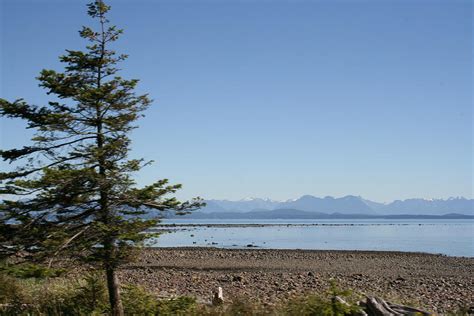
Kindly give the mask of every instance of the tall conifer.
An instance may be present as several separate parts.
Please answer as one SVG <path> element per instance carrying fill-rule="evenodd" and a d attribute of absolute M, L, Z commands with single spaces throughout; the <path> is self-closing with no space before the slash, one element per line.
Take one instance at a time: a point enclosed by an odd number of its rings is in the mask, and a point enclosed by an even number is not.
<path fill-rule="evenodd" d="M 36 131 L 31 145 L 0 151 L 1 158 L 18 166 L 10 171 L 0 172 L 0 194 L 5 197 L 0 203 L 0 255 L 6 256 L 15 253 L 21 253 L 26 258 L 51 260 L 59 255 L 66 255 L 98 263 L 105 271 L 113 315 L 123 315 L 119 286 L 116 273 L 118 267 L 129 259 L 131 253 L 147 236 L 144 231 L 156 224 L 157 219 L 143 219 L 145 210 L 151 210 L 185 212 L 198 207 L 202 204 L 200 199 L 182 203 L 172 196 L 181 186 L 168 184 L 166 179 L 138 189 L 131 175 L 141 169 L 145 164 L 142 159 L 129 159 L 130 143 L 129 133 L 136 127 L 135 122 L 152 102 L 147 95 L 138 95 L 133 91 L 139 80 L 126 80 L 119 76 L 116 64 L 125 59 L 127 55 L 119 55 L 108 47 L 122 35 L 122 30 L 110 25 L 106 15 L 110 8 L 100 0 L 88 5 L 88 15 L 98 21 L 98 30 L 84 26 L 78 33 L 89 42 L 84 51 L 68 50 L 59 60 L 66 65 L 64 72 L 43 69 L 38 78 L 41 87 L 56 98 L 44 106 L 31 105 L 21 99 L 11 102 L 0 98 L 0 115 L 6 118 L 17 118 L 26 121 L 28 128 Z"/>

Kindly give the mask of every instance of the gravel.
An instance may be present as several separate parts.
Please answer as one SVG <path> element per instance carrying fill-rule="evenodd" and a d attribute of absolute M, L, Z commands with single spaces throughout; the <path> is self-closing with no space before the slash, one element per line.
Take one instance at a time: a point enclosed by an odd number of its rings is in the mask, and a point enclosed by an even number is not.
<path fill-rule="evenodd" d="M 233 249 L 197 248 L 164 248 L 146 249 L 137 260 L 120 271 L 120 279 L 126 283 L 139 284 L 152 291 L 161 297 L 171 297 L 183 295 L 196 297 L 200 301 L 209 301 L 213 293 L 220 285 L 224 291 L 224 298 L 256 298 L 266 304 L 273 304 L 296 295 L 311 293 L 322 293 L 328 289 L 330 279 L 334 279 L 341 288 L 351 288 L 356 294 L 377 296 L 390 301 L 424 308 L 436 313 L 441 313 L 467 307 L 474 306 L 474 258 L 456 257 L 419 253 L 394 252 L 354 251 L 275 250 L 261 249 Z"/>

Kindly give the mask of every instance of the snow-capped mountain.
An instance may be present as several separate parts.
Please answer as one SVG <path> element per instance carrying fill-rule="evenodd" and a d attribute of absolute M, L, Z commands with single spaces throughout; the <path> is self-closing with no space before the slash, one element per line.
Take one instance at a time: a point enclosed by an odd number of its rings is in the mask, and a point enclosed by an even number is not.
<path fill-rule="evenodd" d="M 469 215 L 474 215 L 474 200 L 461 197 L 445 199 L 415 199 L 397 200 L 390 203 L 380 203 L 371 201 L 358 196 L 349 195 L 344 197 L 336 198 L 329 196 L 321 198 L 310 195 L 305 195 L 297 199 L 281 202 L 269 199 L 255 198 L 248 198 L 236 201 L 222 200 L 206 200 L 207 205 L 198 212 L 210 213 L 237 212 L 242 213 L 246 212 L 285 209 L 290 209 L 308 212 L 327 213 L 327 214 L 338 213 L 344 214 L 389 215 L 403 214 L 412 215 L 442 215 L 450 213 L 455 213 Z"/>
<path fill-rule="evenodd" d="M 359 197 L 349 195 L 344 197 L 338 198 L 327 196 L 323 198 L 320 198 L 309 195 L 305 195 L 296 200 L 278 204 L 278 208 L 295 209 L 310 212 L 335 213 L 352 214 L 375 214 L 374 210 L 371 208 Z"/>
<path fill-rule="evenodd" d="M 406 214 L 429 215 L 438 215 L 452 213 L 456 213 L 468 215 L 474 215 L 474 200 L 461 197 L 456 198 L 442 199 L 416 199 L 396 200 L 389 204 L 375 205 L 373 207 L 376 212 L 383 214 Z"/>
<path fill-rule="evenodd" d="M 258 209 L 261 210 L 271 210 L 275 209 L 281 202 L 269 199 L 257 198 L 246 198 L 239 200 L 235 201 L 223 200 L 206 200 L 206 207 L 200 210 L 203 212 L 229 211 L 234 212 L 247 212 Z"/>

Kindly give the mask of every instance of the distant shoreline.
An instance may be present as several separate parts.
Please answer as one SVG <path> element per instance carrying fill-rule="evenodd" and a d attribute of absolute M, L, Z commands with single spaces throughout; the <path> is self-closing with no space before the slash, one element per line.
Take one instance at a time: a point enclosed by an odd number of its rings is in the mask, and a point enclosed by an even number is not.
<path fill-rule="evenodd" d="M 407 214 L 393 215 L 377 215 L 355 214 L 341 214 L 337 213 L 320 215 L 320 213 L 312 214 L 309 212 L 305 212 L 305 214 L 301 214 L 284 216 L 276 216 L 270 210 L 265 212 L 252 212 L 240 213 L 236 212 L 222 213 L 207 213 L 197 212 L 181 216 L 175 216 L 162 218 L 166 220 L 172 219 L 197 220 L 244 220 L 296 220 L 313 219 L 328 220 L 335 219 L 339 220 L 362 219 L 383 219 L 388 220 L 411 219 L 432 219 L 436 220 L 453 219 L 474 219 L 474 215 L 469 215 L 453 213 L 442 215 L 411 215 Z"/>
<path fill-rule="evenodd" d="M 438 225 L 440 224 L 424 223 L 166 223 L 160 223 L 155 226 L 156 227 L 149 230 L 157 230 L 169 228 L 192 227 L 222 228 L 236 228 L 259 227 L 302 227 L 325 226 L 397 226 L 418 225 L 416 226 L 425 225 Z M 453 225 L 447 223 L 445 225 Z"/>
<path fill-rule="evenodd" d="M 166 219 L 199 219 L 206 219 L 223 220 L 228 219 L 251 220 L 290 220 L 313 219 L 329 220 L 332 219 L 344 220 L 357 219 L 382 219 L 389 220 L 412 219 L 431 219 L 435 220 L 454 219 L 474 219 L 474 215 L 469 215 L 454 213 L 439 215 L 412 215 L 408 214 L 390 215 L 379 215 L 357 214 L 348 214 L 334 213 L 330 214 L 306 212 L 300 211 L 295 214 L 295 212 L 285 214 L 275 213 L 278 211 L 253 211 L 251 212 L 211 212 L 213 213 L 196 212 L 182 216 L 174 216 L 163 218 Z"/>

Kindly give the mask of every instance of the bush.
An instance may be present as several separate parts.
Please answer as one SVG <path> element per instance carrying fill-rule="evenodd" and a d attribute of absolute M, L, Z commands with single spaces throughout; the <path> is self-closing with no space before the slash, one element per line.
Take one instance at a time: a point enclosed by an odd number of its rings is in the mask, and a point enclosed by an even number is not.
<path fill-rule="evenodd" d="M 58 277 L 64 274 L 66 270 L 62 269 L 57 269 L 49 268 L 45 266 L 28 263 L 18 264 L 12 265 L 4 263 L 0 265 L 0 272 L 19 278 L 39 278 Z"/>
<path fill-rule="evenodd" d="M 53 279 L 21 279 L 12 277 L 4 274 L 0 274 L 0 302 L 4 305 L 0 309 L 0 315 L 96 315 L 103 314 L 107 306 L 106 293 L 103 281 L 97 275 L 92 274 L 81 280 L 68 280 L 63 278 Z"/>
<path fill-rule="evenodd" d="M 22 288 L 15 278 L 6 275 L 0 272 L 0 304 L 5 305 L 10 305 L 4 308 L 7 313 L 10 310 L 16 310 L 20 309 L 23 301 L 23 297 Z M 2 310 L 0 308 L 0 313 Z"/>
<path fill-rule="evenodd" d="M 81 279 L 50 278 L 42 279 L 33 278 L 27 279 L 16 278 L 5 273 L 0 273 L 0 311 L 0 315 L 103 315 L 109 313 L 108 295 L 103 274 L 93 272 Z M 122 291 L 123 304 L 126 315 L 193 315 L 196 305 L 195 299 L 187 297 L 180 297 L 168 300 L 159 300 L 141 287 L 126 285 Z"/>
<path fill-rule="evenodd" d="M 179 297 L 168 300 L 162 300 L 158 301 L 157 311 L 156 315 L 175 315 L 179 316 L 184 315 L 190 315 L 196 313 L 196 308 L 197 306 L 195 298 L 185 297 Z"/>
<path fill-rule="evenodd" d="M 265 309 L 262 304 L 258 302 L 254 302 L 247 300 L 239 299 L 232 302 L 232 304 L 226 308 L 224 314 L 227 315 L 251 316 L 264 315 L 269 315 L 270 311 Z"/>
<path fill-rule="evenodd" d="M 108 295 L 105 283 L 103 276 L 100 273 L 94 272 L 85 277 L 82 282 L 83 284 L 79 286 L 78 290 L 72 300 L 76 302 L 76 305 L 80 305 L 80 314 L 102 314 L 106 312 L 109 308 L 108 301 Z"/>
<path fill-rule="evenodd" d="M 361 310 L 356 304 L 349 304 L 347 305 L 335 299 L 336 296 L 345 299 L 349 302 L 353 295 L 351 291 L 339 289 L 334 281 L 331 281 L 329 289 L 324 296 L 312 295 L 294 298 L 291 300 L 284 306 L 282 311 L 284 315 L 291 315 L 314 316 L 318 315 L 325 316 L 340 316 L 354 314 Z"/>
<path fill-rule="evenodd" d="M 196 301 L 194 298 L 186 297 L 179 297 L 167 300 L 159 300 L 154 296 L 141 287 L 137 286 L 128 285 L 123 287 L 122 297 L 125 315 L 161 315 L 165 316 L 172 315 L 189 315 L 195 313 Z"/>
<path fill-rule="evenodd" d="M 256 302 L 246 298 L 237 298 L 229 304 L 227 303 L 223 305 L 215 306 L 205 306 L 201 305 L 195 309 L 195 313 L 192 315 L 221 316 L 232 316 L 236 315 L 243 316 L 278 315 L 280 315 L 272 308 L 268 306 L 265 306 L 259 302 Z"/>
<path fill-rule="evenodd" d="M 130 315 L 155 315 L 158 306 L 156 298 L 142 288 L 137 286 L 128 285 L 123 287 L 122 292 L 122 301 L 124 308 L 125 314 Z"/>

